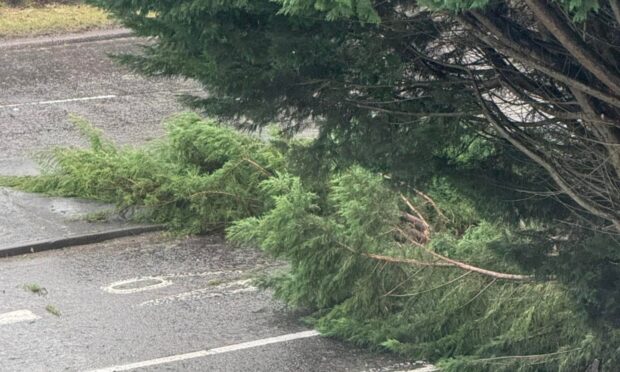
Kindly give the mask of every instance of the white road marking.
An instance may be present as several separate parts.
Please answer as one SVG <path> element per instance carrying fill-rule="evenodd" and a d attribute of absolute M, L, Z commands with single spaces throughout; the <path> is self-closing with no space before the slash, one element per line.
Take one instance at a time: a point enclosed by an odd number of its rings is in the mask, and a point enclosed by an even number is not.
<path fill-rule="evenodd" d="M 125 97 L 141 96 L 165 93 L 165 94 L 182 95 L 194 93 L 201 93 L 205 91 L 198 89 L 180 89 L 182 90 L 174 91 L 161 90 L 159 91 L 137 92 L 129 94 L 115 95 L 105 95 L 85 97 L 80 97 L 63 99 L 28 102 L 12 104 L 0 105 L 0 109 L 10 108 L 14 108 L 16 109 L 20 107 L 30 106 L 47 105 L 66 103 L 88 101 L 113 99 Z"/>
<path fill-rule="evenodd" d="M 41 318 L 28 310 L 19 310 L 11 312 L 8 313 L 0 314 L 0 325 L 4 325 L 16 323 L 26 321 L 30 321 L 35 320 Z"/>
<path fill-rule="evenodd" d="M 102 291 L 103 290 L 109 293 L 116 294 L 128 294 L 157 289 L 169 286 L 173 284 L 172 282 L 167 280 L 162 277 L 154 277 L 150 276 L 148 277 L 144 277 L 134 278 L 126 280 L 115 282 L 106 287 L 102 287 Z M 157 283 L 149 285 L 143 287 L 127 288 L 117 288 L 119 287 L 137 283 L 141 282 L 143 281 L 157 281 Z"/>
<path fill-rule="evenodd" d="M 212 271 L 208 272 L 190 273 L 179 273 L 164 275 L 160 278 L 170 279 L 175 278 L 180 278 L 201 277 L 214 276 L 230 274 L 241 274 L 245 272 L 241 270 L 237 270 L 235 271 Z"/>
<path fill-rule="evenodd" d="M 438 368 L 432 365 L 426 365 L 418 368 L 405 371 L 396 371 L 399 372 L 438 372 L 439 370 Z"/>
<path fill-rule="evenodd" d="M 259 289 L 249 284 L 253 281 L 250 279 L 246 280 L 240 280 L 227 283 L 221 285 L 208 287 L 159 298 L 145 301 L 137 305 L 138 307 L 159 305 L 172 302 L 193 300 L 203 298 L 209 298 L 222 297 L 228 295 L 232 295 L 242 293 L 255 292 Z M 235 289 L 227 290 L 234 287 L 241 287 Z"/>
<path fill-rule="evenodd" d="M 417 361 L 415 362 L 405 362 L 381 367 L 377 368 L 366 369 L 360 372 L 437 372 L 440 370 L 438 368 L 426 362 L 422 361 Z"/>
<path fill-rule="evenodd" d="M 109 293 L 118 294 L 129 294 L 166 287 L 172 285 L 173 281 L 167 279 L 199 277 L 216 276 L 230 274 L 242 274 L 244 271 L 239 270 L 235 271 L 218 271 L 194 273 L 179 273 L 157 276 L 151 276 L 132 278 L 112 283 L 105 287 L 101 287 L 101 289 Z M 142 287 L 122 289 L 117 287 L 125 286 L 143 281 L 148 281 L 151 280 L 157 280 L 159 283 Z M 221 288 L 220 286 L 211 288 Z"/>
<path fill-rule="evenodd" d="M 111 99 L 119 97 L 115 95 L 102 95 L 100 96 L 84 97 L 64 99 L 33 102 L 19 103 L 18 104 L 0 105 L 0 109 L 3 108 L 16 108 L 26 106 L 46 105 L 64 103 L 86 101 L 96 100 Z"/>
<path fill-rule="evenodd" d="M 305 331 L 302 332 L 290 334 L 253 341 L 232 345 L 211 349 L 171 356 L 154 359 L 133 363 L 108 367 L 89 371 L 90 372 L 107 372 L 124 371 L 175 362 L 204 357 L 231 352 L 284 342 L 313 337 L 320 335 L 317 331 Z"/>

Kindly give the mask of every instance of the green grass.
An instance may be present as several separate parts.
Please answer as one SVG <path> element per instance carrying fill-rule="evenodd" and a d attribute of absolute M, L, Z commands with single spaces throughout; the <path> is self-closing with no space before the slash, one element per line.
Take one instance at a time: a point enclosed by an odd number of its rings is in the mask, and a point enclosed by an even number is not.
<path fill-rule="evenodd" d="M 107 13 L 97 8 L 90 6 L 78 4 L 69 5 L 57 4 L 38 7 L 32 7 L 18 8 L 6 6 L 4 3 L 0 3 L 0 38 L 35 36 L 64 33 L 81 31 L 100 28 L 105 28 L 114 25 L 114 21 L 109 18 Z"/>

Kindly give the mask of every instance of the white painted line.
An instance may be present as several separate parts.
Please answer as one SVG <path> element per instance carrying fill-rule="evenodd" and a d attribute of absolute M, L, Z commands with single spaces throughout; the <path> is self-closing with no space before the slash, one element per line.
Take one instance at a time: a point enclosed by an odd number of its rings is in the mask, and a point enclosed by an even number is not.
<path fill-rule="evenodd" d="M 27 106 L 45 105 L 66 103 L 87 101 L 112 99 L 126 97 L 150 95 L 165 93 L 163 94 L 183 95 L 193 93 L 200 93 L 205 91 L 198 89 L 183 89 L 185 90 L 172 91 L 162 90 L 158 91 L 138 92 L 120 95 L 105 95 L 86 97 L 69 98 L 67 99 L 50 100 L 31 102 L 18 103 L 14 104 L 0 105 L 0 109 L 11 108 L 17 108 Z"/>
<path fill-rule="evenodd" d="M 418 361 L 414 362 L 408 362 L 400 363 L 384 366 L 377 368 L 366 369 L 359 372 L 390 372 L 388 371 L 397 372 L 439 372 L 438 368 L 426 362 L 422 361 Z"/>
<path fill-rule="evenodd" d="M 102 291 L 103 290 L 109 293 L 116 294 L 128 294 L 157 289 L 169 286 L 173 284 L 172 282 L 167 280 L 162 277 L 140 277 L 121 281 L 115 282 L 106 287 L 102 287 Z M 127 288 L 123 289 L 118 287 L 139 283 L 145 281 L 155 281 L 157 283 L 141 287 Z"/>
<path fill-rule="evenodd" d="M 165 357 L 127 364 L 108 367 L 89 371 L 90 372 L 107 372 L 124 371 L 158 365 L 205 357 L 220 354 L 253 348 L 273 344 L 313 337 L 320 335 L 317 331 L 305 331 L 302 332 L 290 334 L 253 341 L 227 346 L 211 349 Z"/>
<path fill-rule="evenodd" d="M 171 285 L 174 283 L 170 279 L 180 278 L 201 277 L 221 275 L 232 274 L 240 274 L 244 272 L 239 270 L 237 271 L 222 271 L 193 273 L 181 273 L 157 276 L 138 277 L 115 282 L 105 287 L 101 287 L 101 289 L 109 293 L 118 294 L 129 294 L 166 287 Z M 157 281 L 158 283 L 142 287 L 129 288 L 123 289 L 118 287 L 126 286 L 130 284 L 135 284 L 142 281 Z M 246 283 L 233 282 L 223 286 L 215 286 L 211 288 L 225 288 L 234 285 L 242 285 Z"/>
<path fill-rule="evenodd" d="M 41 318 L 28 310 L 19 310 L 11 312 L 8 313 L 0 314 L 0 325 L 4 325 L 16 323 L 26 321 L 30 321 L 35 320 Z"/>
<path fill-rule="evenodd" d="M 245 272 L 242 270 L 236 270 L 234 271 L 211 271 L 207 272 L 189 273 L 177 273 L 165 275 L 162 275 L 161 278 L 169 279 L 178 278 L 204 277 L 211 276 L 217 276 L 231 274 L 241 274 Z"/>
<path fill-rule="evenodd" d="M 438 368 L 432 365 L 426 365 L 419 368 L 409 370 L 405 371 L 396 371 L 399 372 L 438 372 L 439 370 Z"/>
<path fill-rule="evenodd" d="M 211 298 L 220 297 L 242 293 L 254 292 L 258 291 L 258 288 L 250 285 L 252 281 L 250 278 L 246 280 L 240 280 L 222 284 L 221 285 L 208 287 L 159 298 L 145 301 L 137 305 L 138 307 L 159 305 L 179 301 L 197 300 L 203 298 Z M 239 288 L 230 290 L 228 289 L 234 287 L 241 287 Z M 223 291 L 217 292 L 217 290 L 225 290 Z"/>
<path fill-rule="evenodd" d="M 0 109 L 3 108 L 14 108 L 26 106 L 46 105 L 64 103 L 85 101 L 98 100 L 117 98 L 117 95 L 103 95 L 101 96 L 85 97 L 65 99 L 33 102 L 21 103 L 18 104 L 0 105 Z"/>

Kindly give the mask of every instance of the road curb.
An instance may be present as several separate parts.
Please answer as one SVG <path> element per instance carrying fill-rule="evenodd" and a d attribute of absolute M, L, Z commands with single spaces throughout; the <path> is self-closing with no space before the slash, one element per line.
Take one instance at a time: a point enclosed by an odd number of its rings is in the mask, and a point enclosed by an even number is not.
<path fill-rule="evenodd" d="M 140 226 L 124 228 L 89 234 L 31 242 L 18 245 L 0 248 L 0 258 L 40 252 L 50 250 L 61 249 L 81 245 L 86 245 L 129 236 L 134 236 L 151 232 L 160 231 L 164 229 L 163 225 L 148 225 L 146 226 Z"/>
<path fill-rule="evenodd" d="M 131 30 L 122 28 L 122 29 L 101 30 L 70 34 L 66 34 L 53 36 L 48 36 L 29 38 L 18 38 L 14 39 L 0 40 L 0 50 L 11 49 L 16 49 L 28 47 L 39 47 L 54 46 L 90 42 L 94 42 L 132 37 L 136 36 Z"/>

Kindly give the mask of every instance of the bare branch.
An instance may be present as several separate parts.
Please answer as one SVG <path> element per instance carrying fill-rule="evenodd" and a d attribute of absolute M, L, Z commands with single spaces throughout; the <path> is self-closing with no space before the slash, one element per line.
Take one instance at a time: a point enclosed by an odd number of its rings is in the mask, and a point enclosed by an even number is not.
<path fill-rule="evenodd" d="M 525 0 L 525 2 L 532 10 L 534 15 L 545 27 L 566 49 L 570 53 L 574 56 L 577 61 L 614 92 L 620 92 L 620 78 L 607 67 L 602 57 L 595 54 L 575 32 L 567 26 L 566 20 L 560 18 L 556 11 L 555 5 L 550 3 L 545 0 Z"/>

